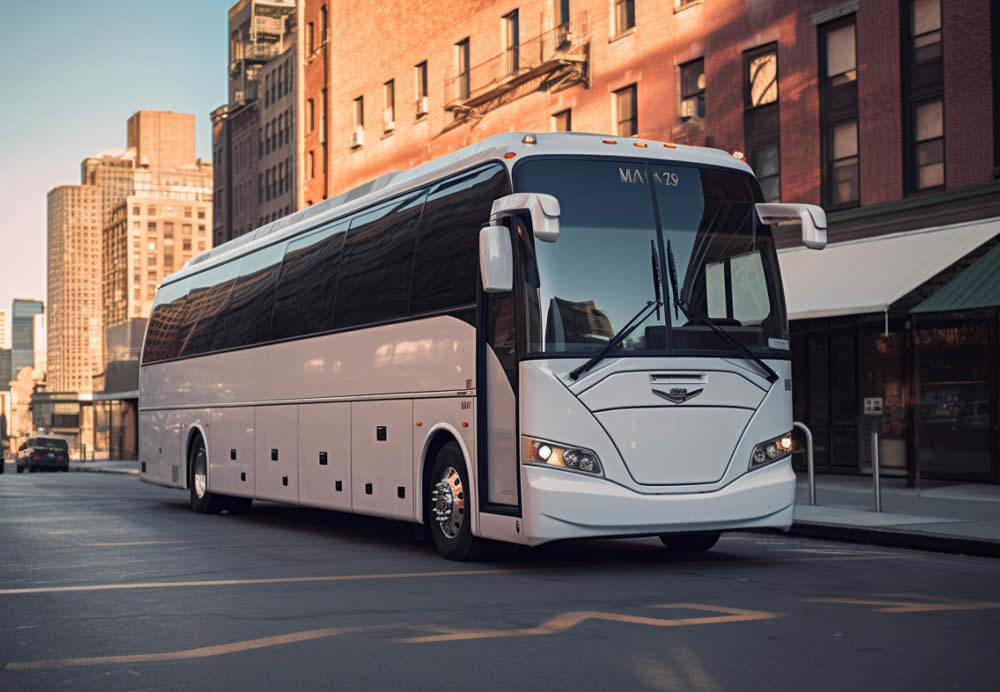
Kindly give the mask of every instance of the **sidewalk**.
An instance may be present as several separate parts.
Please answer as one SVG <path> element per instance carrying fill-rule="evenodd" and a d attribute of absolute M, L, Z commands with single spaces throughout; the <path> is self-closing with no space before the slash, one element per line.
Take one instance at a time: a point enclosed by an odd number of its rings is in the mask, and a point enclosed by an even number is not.
<path fill-rule="evenodd" d="M 808 536 L 946 552 L 963 553 L 1000 557 L 1000 486 L 988 484 L 963 484 L 925 483 L 919 495 L 915 488 L 907 488 L 904 479 L 882 478 L 882 513 L 874 513 L 874 495 L 871 476 L 816 475 L 816 506 L 810 506 L 806 476 L 799 473 L 793 533 Z"/>
<path fill-rule="evenodd" d="M 139 473 L 139 462 L 136 460 L 102 460 L 98 461 L 70 461 L 70 471 L 138 475 Z"/>

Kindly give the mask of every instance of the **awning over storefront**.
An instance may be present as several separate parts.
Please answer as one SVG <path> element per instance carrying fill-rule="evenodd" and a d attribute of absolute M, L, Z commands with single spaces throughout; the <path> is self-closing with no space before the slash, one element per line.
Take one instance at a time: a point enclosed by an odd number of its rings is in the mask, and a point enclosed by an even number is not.
<path fill-rule="evenodd" d="M 930 297 L 914 308 L 911 312 L 918 313 L 945 312 L 996 307 L 1000 306 L 1000 244 L 991 250 Z"/>
<path fill-rule="evenodd" d="M 832 244 L 820 252 L 802 247 L 790 248 L 778 252 L 789 320 L 793 320 L 883 312 L 908 293 L 1000 233 L 1000 217 L 976 221 Z"/>
<path fill-rule="evenodd" d="M 93 395 L 93 401 L 110 401 L 133 400 L 137 400 L 139 396 L 139 390 L 130 390 L 132 391 L 110 392 L 95 392 Z"/>

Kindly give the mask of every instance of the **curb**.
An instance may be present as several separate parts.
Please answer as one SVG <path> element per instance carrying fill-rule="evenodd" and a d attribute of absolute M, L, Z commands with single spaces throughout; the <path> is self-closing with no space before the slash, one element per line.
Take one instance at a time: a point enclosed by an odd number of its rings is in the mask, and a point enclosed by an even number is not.
<path fill-rule="evenodd" d="M 880 529 L 796 521 L 792 526 L 788 533 L 792 535 L 856 543 L 905 548 L 935 552 L 971 555 L 987 557 L 1000 557 L 1000 541 L 954 536 L 946 536 L 886 529 Z"/>
<path fill-rule="evenodd" d="M 136 469 L 132 469 L 122 468 L 120 469 L 101 467 L 71 466 L 69 470 L 72 472 L 78 472 L 101 473 L 108 474 L 131 475 L 135 476 L 139 475 L 139 471 Z"/>

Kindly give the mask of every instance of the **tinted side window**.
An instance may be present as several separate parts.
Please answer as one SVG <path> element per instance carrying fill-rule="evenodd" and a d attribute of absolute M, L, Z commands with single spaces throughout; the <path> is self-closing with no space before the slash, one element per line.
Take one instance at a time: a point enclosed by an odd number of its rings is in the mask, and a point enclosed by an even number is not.
<path fill-rule="evenodd" d="M 217 316 L 224 310 L 236 277 L 237 264 L 234 260 L 190 277 L 191 283 L 188 296 L 185 323 L 189 330 L 180 355 L 193 355 L 206 352 L 209 348 L 212 341 L 214 324 Z"/>
<path fill-rule="evenodd" d="M 188 289 L 188 279 L 161 287 L 156 296 L 147 328 L 142 359 L 145 364 L 178 356 L 181 342 L 180 335 L 181 324 L 183 320 Z"/>
<path fill-rule="evenodd" d="M 402 318 L 409 314 L 410 292 L 416 230 L 426 193 L 422 191 L 404 196 L 353 217 L 346 241 L 337 290 L 336 327 L 349 327 Z"/>
<path fill-rule="evenodd" d="M 283 252 L 283 245 L 279 244 L 268 247 L 245 256 L 239 261 L 238 277 L 233 287 L 226 309 L 216 318 L 210 350 L 233 348 L 269 341 L 271 337 L 271 316 L 274 292 Z"/>
<path fill-rule="evenodd" d="M 280 339 L 333 329 L 334 303 L 341 253 L 348 224 L 345 220 L 289 242 L 284 254 L 274 307 L 273 326 L 273 338 Z"/>
<path fill-rule="evenodd" d="M 476 284 L 479 270 L 478 251 L 479 230 L 488 223 L 492 204 L 495 199 L 510 193 L 510 186 L 505 167 L 494 165 L 442 183 L 435 187 L 428 197 L 421 222 L 420 234 L 413 273 L 412 313 L 431 312 L 462 305 L 474 304 L 476 300 Z"/>

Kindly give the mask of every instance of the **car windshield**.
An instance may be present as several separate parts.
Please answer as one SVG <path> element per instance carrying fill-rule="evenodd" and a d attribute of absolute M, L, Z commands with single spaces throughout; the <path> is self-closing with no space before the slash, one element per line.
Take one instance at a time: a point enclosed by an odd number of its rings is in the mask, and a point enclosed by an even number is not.
<path fill-rule="evenodd" d="M 656 310 L 619 346 L 622 351 L 678 354 L 729 353 L 734 350 L 709 328 L 673 311 L 664 250 L 668 239 L 676 261 L 678 286 L 693 315 L 713 321 L 754 352 L 788 358 L 787 324 L 777 262 L 770 226 L 760 224 L 753 207 L 760 198 L 757 182 L 750 175 L 736 171 L 681 165 L 665 165 L 614 159 L 539 157 L 525 160 L 514 169 L 516 190 L 552 194 L 561 202 L 560 235 L 556 243 L 536 242 L 524 233 L 519 247 L 528 353 L 579 355 L 597 352 L 645 303 L 662 298 L 666 309 Z"/>

